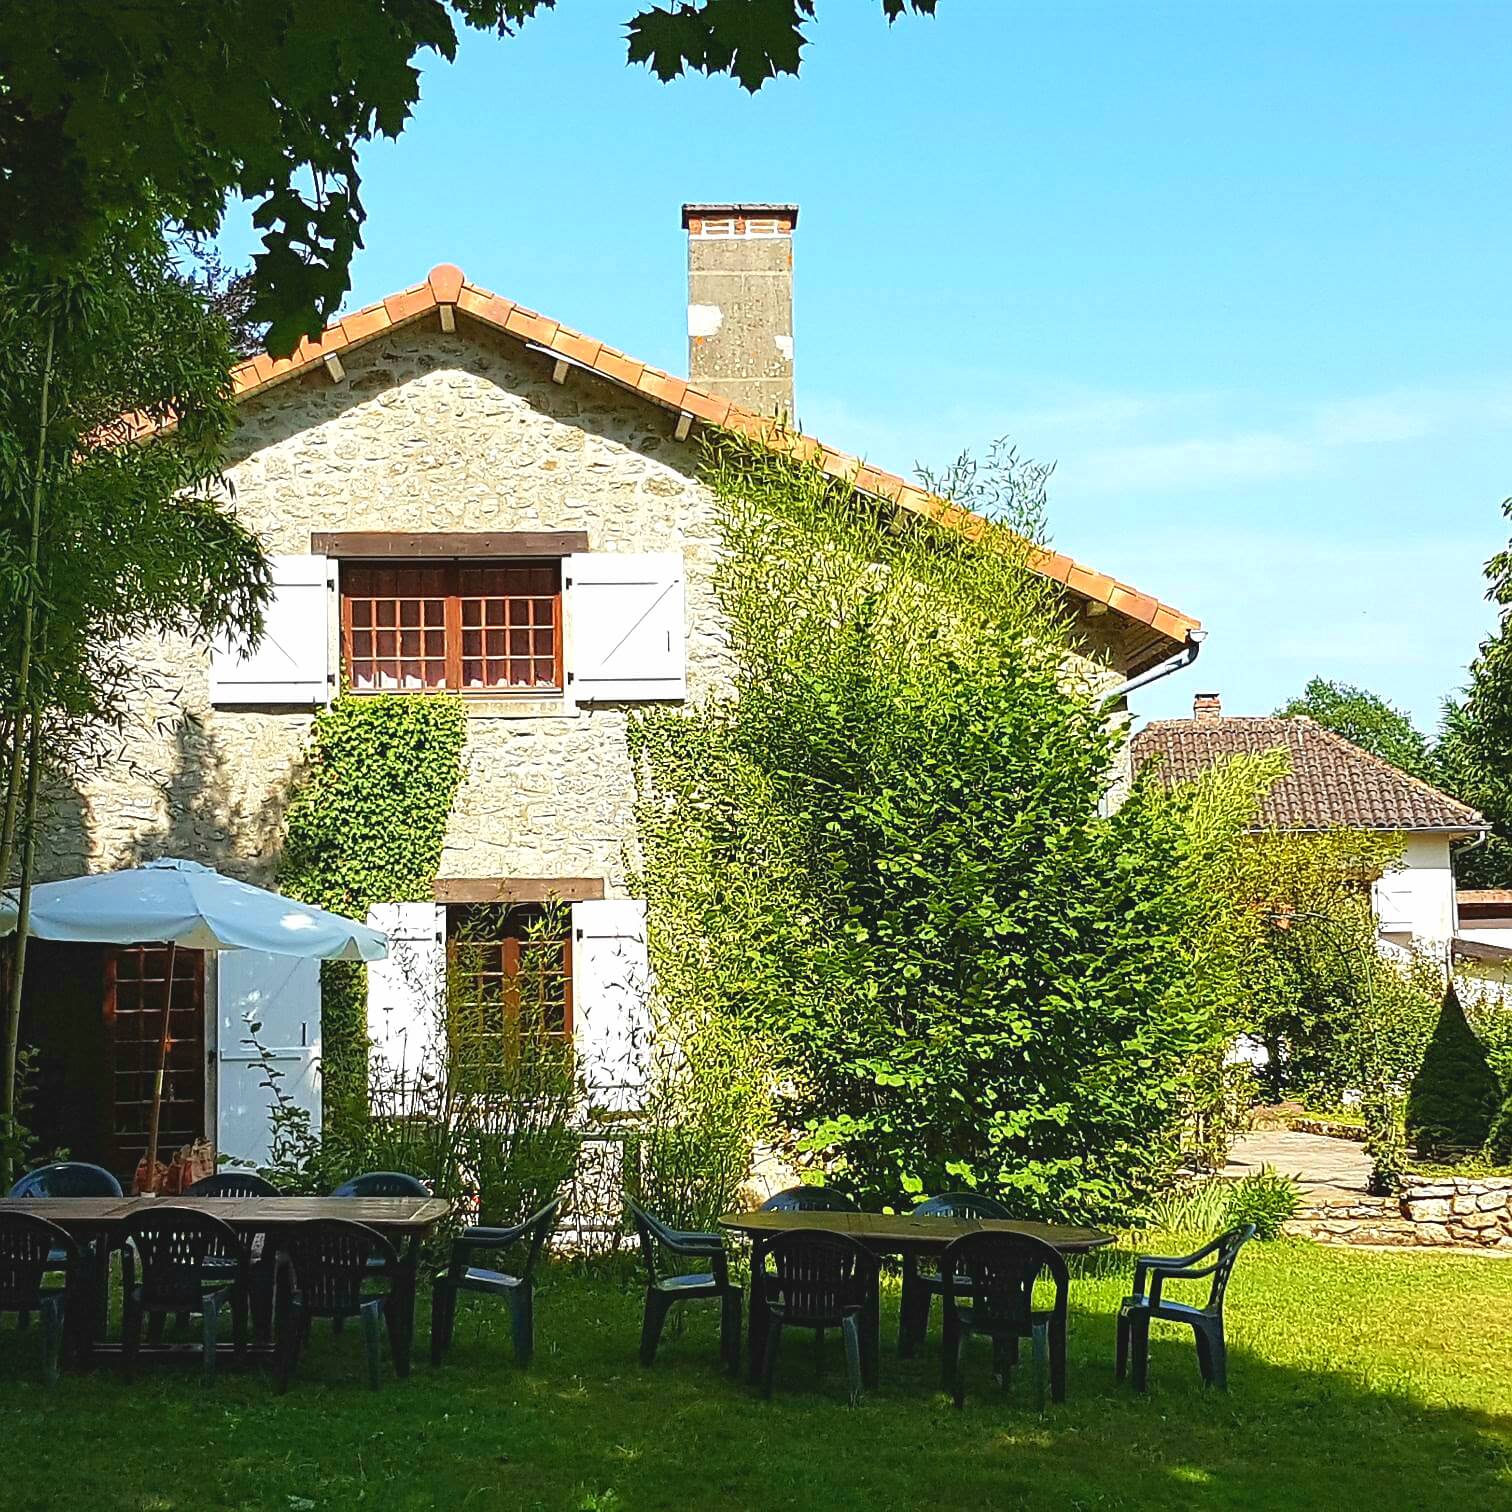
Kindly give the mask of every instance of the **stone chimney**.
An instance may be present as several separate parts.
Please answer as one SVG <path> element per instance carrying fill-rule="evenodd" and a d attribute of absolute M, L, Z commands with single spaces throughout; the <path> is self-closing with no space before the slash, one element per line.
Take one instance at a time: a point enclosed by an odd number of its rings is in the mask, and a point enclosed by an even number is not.
<path fill-rule="evenodd" d="M 688 300 L 689 380 L 748 409 L 792 419 L 794 409 L 792 240 L 799 208 L 791 204 L 684 204 L 681 219 L 688 236 Z"/>
<path fill-rule="evenodd" d="M 1215 692 L 1196 693 L 1193 702 L 1193 720 L 1199 724 L 1211 724 L 1219 722 L 1222 718 L 1221 697 Z"/>

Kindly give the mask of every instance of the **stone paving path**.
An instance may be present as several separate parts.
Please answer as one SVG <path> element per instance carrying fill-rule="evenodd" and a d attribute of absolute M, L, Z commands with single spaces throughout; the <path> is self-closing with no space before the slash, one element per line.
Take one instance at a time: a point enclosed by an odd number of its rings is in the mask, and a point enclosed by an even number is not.
<path fill-rule="evenodd" d="M 1269 1166 L 1279 1173 L 1294 1176 L 1309 1194 L 1341 1193 L 1366 1194 L 1372 1165 L 1361 1143 L 1326 1136 L 1281 1130 L 1243 1134 L 1234 1141 L 1223 1175 L 1235 1180 Z"/>

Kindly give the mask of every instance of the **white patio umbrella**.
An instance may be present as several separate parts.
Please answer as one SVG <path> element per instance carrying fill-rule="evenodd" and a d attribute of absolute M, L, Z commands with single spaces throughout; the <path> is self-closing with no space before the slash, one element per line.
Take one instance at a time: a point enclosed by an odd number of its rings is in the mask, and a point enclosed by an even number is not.
<path fill-rule="evenodd" d="M 231 878 L 193 861 L 165 857 L 140 867 L 35 885 L 30 896 L 28 936 L 55 941 L 128 945 L 164 942 L 169 948 L 162 1029 L 149 1128 L 147 1167 L 149 1181 L 155 1178 L 159 1126 L 169 1035 L 172 983 L 177 949 L 214 950 L 248 949 L 293 957 L 374 961 L 388 956 L 387 936 L 367 925 Z M 19 909 L 13 891 L 0 893 L 0 937 L 15 931 Z"/>

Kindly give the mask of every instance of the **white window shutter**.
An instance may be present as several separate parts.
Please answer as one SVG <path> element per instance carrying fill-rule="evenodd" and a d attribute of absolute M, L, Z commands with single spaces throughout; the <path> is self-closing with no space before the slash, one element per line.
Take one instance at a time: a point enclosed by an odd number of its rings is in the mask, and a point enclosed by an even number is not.
<path fill-rule="evenodd" d="M 222 639 L 212 645 L 210 659 L 210 697 L 215 705 L 323 705 L 330 696 L 329 667 L 329 559 L 323 555 L 279 555 L 270 557 L 274 594 L 264 613 L 264 636 L 253 645 L 233 645 Z"/>
<path fill-rule="evenodd" d="M 686 636 L 683 556 L 679 553 L 582 553 L 567 557 L 564 563 L 567 694 L 576 703 L 686 698 Z"/>
<path fill-rule="evenodd" d="M 572 904 L 573 1039 L 594 1105 L 620 1112 L 635 1107 L 646 1081 L 651 1031 L 649 997 L 652 981 L 647 947 L 646 904 L 638 900 L 596 900 Z"/>
<path fill-rule="evenodd" d="M 313 1134 L 321 1128 L 321 1017 L 320 962 L 250 950 L 221 951 L 216 960 L 217 1006 L 219 1020 L 216 1143 L 219 1154 L 262 1165 L 270 1158 L 271 1112 L 278 1099 L 268 1083 L 270 1073 L 276 1074 L 278 1091 L 291 1103 L 307 1112 Z"/>
<path fill-rule="evenodd" d="M 388 935 L 389 957 L 367 965 L 367 1021 L 370 1050 L 370 1084 L 375 1090 L 388 1087 L 397 1079 L 406 1083 L 437 1071 L 445 1004 L 446 971 L 445 908 L 431 902 L 376 904 L 369 912 L 367 923 Z"/>

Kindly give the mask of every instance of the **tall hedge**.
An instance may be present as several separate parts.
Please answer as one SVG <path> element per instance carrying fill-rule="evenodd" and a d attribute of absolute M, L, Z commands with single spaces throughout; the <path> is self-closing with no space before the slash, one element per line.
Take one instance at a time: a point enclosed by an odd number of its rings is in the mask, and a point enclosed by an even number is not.
<path fill-rule="evenodd" d="M 1406 1112 L 1407 1135 L 1421 1156 L 1481 1148 L 1486 1143 L 1502 1094 L 1481 1042 L 1469 1024 L 1452 983 L 1446 991 L 1437 1023 L 1420 1068 L 1411 1085 Z"/>
<path fill-rule="evenodd" d="M 725 512 L 718 594 L 729 626 L 735 693 L 689 712 L 651 714 L 635 724 L 641 881 L 650 902 L 653 963 L 661 993 L 720 1011 L 780 1046 L 786 1114 L 810 1157 L 870 1206 L 965 1186 L 993 1192 L 1024 1213 L 1110 1219 L 1134 1211 L 1173 1171 L 1195 1066 L 1212 1057 L 1223 1030 L 1191 943 L 1207 924 L 1208 893 L 1192 884 L 1187 817 L 1153 787 L 1140 785 L 1110 819 L 1102 811 L 1122 746 L 1094 686 L 1077 674 L 1063 607 L 1007 530 L 974 541 L 856 502 L 816 471 L 731 445 L 714 456 L 711 473 Z M 1035 481 L 1007 458 L 1006 489 Z"/>

